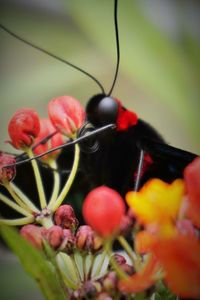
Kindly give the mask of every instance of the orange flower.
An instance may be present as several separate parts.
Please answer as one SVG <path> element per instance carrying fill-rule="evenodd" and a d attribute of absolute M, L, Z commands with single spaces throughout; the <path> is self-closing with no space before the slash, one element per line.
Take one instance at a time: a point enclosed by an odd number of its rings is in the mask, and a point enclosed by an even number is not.
<path fill-rule="evenodd" d="M 161 239 L 155 244 L 153 248 L 153 252 L 162 266 L 164 270 L 165 274 L 164 280 L 171 290 L 179 296 L 182 297 L 187 297 L 195 299 L 200 299 L 200 242 L 197 238 L 193 237 L 189 237 L 184 235 L 179 234 L 175 237 L 170 239 Z"/>
<path fill-rule="evenodd" d="M 127 293 L 135 293 L 143 291 L 148 288 L 152 286 L 156 281 L 155 275 L 159 270 L 160 268 L 158 262 L 153 255 L 149 255 L 146 262 L 143 265 L 140 272 L 134 274 L 127 279 L 123 279 L 119 281 L 118 288 L 119 286 L 120 291 Z"/>
<path fill-rule="evenodd" d="M 133 210 L 139 222 L 140 222 L 144 225 L 153 224 L 163 224 L 170 221 L 175 219 L 178 213 L 181 204 L 184 191 L 184 185 L 181 179 L 176 180 L 171 184 L 166 183 L 158 179 L 152 179 L 143 186 L 139 192 L 130 192 L 126 195 L 126 199 L 128 204 Z"/>
<path fill-rule="evenodd" d="M 157 179 L 153 179 L 146 184 L 138 193 L 129 192 L 126 198 L 127 202 L 133 210 L 137 218 L 146 228 L 137 234 L 135 240 L 135 246 L 138 253 L 146 253 L 154 258 L 154 263 L 151 261 L 137 273 L 125 280 L 120 280 L 119 287 L 124 292 L 138 292 L 147 288 L 160 276 L 171 290 L 180 297 L 187 297 L 191 299 L 200 299 L 200 242 L 194 229 L 192 223 L 188 220 L 176 220 L 184 200 L 184 185 L 182 180 L 175 180 L 172 184 L 168 184 Z M 199 180 L 200 176 L 196 176 L 200 169 L 200 160 L 198 160 L 198 165 L 192 165 L 185 173 L 185 177 L 188 185 L 187 187 L 190 199 L 190 213 L 193 212 L 192 217 L 196 220 L 197 214 L 193 211 L 195 206 L 199 214 L 200 205 L 196 198 L 200 199 Z M 199 181 L 198 186 L 192 183 Z"/>

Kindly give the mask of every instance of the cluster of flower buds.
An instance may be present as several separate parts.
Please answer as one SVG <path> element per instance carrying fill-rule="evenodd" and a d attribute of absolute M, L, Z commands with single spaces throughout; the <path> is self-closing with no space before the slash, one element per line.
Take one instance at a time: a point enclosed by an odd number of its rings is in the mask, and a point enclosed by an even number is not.
<path fill-rule="evenodd" d="M 48 228 L 41 226 L 33 224 L 24 225 L 20 230 L 20 234 L 33 245 L 37 248 L 41 250 L 44 248 L 44 242 L 46 242 L 57 252 L 64 252 L 68 254 L 72 254 L 75 250 L 83 251 L 87 253 L 97 253 L 102 247 L 102 239 L 94 232 L 90 226 L 86 225 L 80 226 L 77 231 L 78 221 L 74 213 L 72 206 L 66 204 L 59 207 L 56 211 L 54 215 L 54 224 Z"/>

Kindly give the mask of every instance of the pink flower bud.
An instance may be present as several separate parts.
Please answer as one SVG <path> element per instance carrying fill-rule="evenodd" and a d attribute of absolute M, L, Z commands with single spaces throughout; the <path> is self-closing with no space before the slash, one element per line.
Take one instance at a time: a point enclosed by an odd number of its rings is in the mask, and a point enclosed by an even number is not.
<path fill-rule="evenodd" d="M 85 120 L 85 112 L 82 106 L 79 101 L 74 98 L 70 96 L 60 96 L 62 97 L 55 98 L 51 100 L 48 106 L 48 108 L 49 116 L 54 126 L 61 132 L 69 137 L 73 137 L 74 135 L 77 131 L 83 124 Z"/>
<path fill-rule="evenodd" d="M 123 200 L 119 194 L 114 190 L 105 186 L 101 186 L 96 188 L 89 193 L 86 198 L 83 204 L 83 215 L 85 220 L 99 235 L 104 237 L 108 237 L 116 233 L 119 228 L 121 222 L 125 212 L 125 205 Z"/>
<path fill-rule="evenodd" d="M 110 271 L 112 272 L 109 272 L 104 276 L 102 282 L 104 292 L 105 291 L 109 293 L 113 293 L 111 292 L 116 291 L 117 287 L 117 276 L 115 272 L 114 271 Z"/>
<path fill-rule="evenodd" d="M 51 247 L 56 250 L 57 249 L 61 246 L 63 239 L 63 229 L 59 226 L 53 225 L 53 226 L 47 229 L 44 235 L 45 238 Z"/>
<path fill-rule="evenodd" d="M 59 146 L 63 144 L 64 140 L 63 139 L 62 133 L 58 132 L 54 135 L 44 143 L 40 143 L 35 149 L 34 147 L 34 152 L 37 156 L 37 154 L 41 154 L 51 149 Z M 40 120 L 40 130 L 39 134 L 35 140 L 34 144 L 36 145 L 46 137 L 55 132 L 56 130 L 55 128 L 49 119 L 45 118 L 41 119 Z M 46 159 L 53 158 L 57 155 L 59 154 L 60 150 L 58 150 L 42 157 L 42 159 Z"/>
<path fill-rule="evenodd" d="M 13 156 L 2 152 L 0 152 L 0 184 L 4 185 L 6 183 L 13 180 L 16 174 L 16 167 L 14 166 L 8 167 L 4 167 L 5 165 L 12 164 L 16 162 Z"/>
<path fill-rule="evenodd" d="M 95 252 L 99 251 L 102 247 L 102 239 L 98 236 L 96 234 L 89 225 L 83 225 L 81 226 L 80 226 L 76 234 L 76 245 L 78 249 L 83 250 L 90 251 L 94 253 Z"/>
<path fill-rule="evenodd" d="M 38 115 L 36 111 L 32 109 L 27 108 L 23 108 L 18 110 L 17 110 L 11 119 L 9 123 L 8 130 L 11 140 L 11 144 L 16 148 L 19 149 L 23 149 L 24 147 L 28 147 L 32 145 L 35 137 L 39 134 L 40 128 L 40 124 Z"/>
<path fill-rule="evenodd" d="M 60 247 L 58 248 L 62 251 L 70 255 L 72 253 L 75 246 L 76 240 L 74 235 L 70 229 L 63 229 L 63 241 Z"/>
<path fill-rule="evenodd" d="M 126 263 L 126 259 L 124 258 L 125 257 L 117 253 L 116 252 L 113 256 L 112 254 L 113 259 L 117 262 L 118 265 L 121 265 Z"/>
<path fill-rule="evenodd" d="M 66 204 L 61 206 L 56 210 L 54 217 L 55 224 L 60 226 L 65 229 L 70 229 L 74 231 L 77 227 L 78 225 L 78 221 L 76 217 L 75 216 L 74 211 L 72 207 L 72 206 Z"/>
<path fill-rule="evenodd" d="M 25 238 L 28 241 L 34 246 L 39 249 L 42 249 L 43 247 L 43 234 L 44 234 L 46 229 L 44 227 L 40 227 L 32 224 L 30 224 L 22 227 L 20 231 L 21 236 Z"/>

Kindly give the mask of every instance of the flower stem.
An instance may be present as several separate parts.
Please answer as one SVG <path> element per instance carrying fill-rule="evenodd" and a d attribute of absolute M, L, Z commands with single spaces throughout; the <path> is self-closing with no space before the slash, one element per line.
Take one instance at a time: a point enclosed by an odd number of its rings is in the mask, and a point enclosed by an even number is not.
<path fill-rule="evenodd" d="M 4 185 L 5 187 L 13 198 L 18 205 L 25 210 L 30 213 L 32 213 L 32 211 L 29 206 L 22 201 L 22 200 L 13 189 L 11 184 L 9 183 Z"/>
<path fill-rule="evenodd" d="M 51 206 L 56 200 L 57 199 L 60 187 L 60 174 L 55 170 L 53 171 L 54 179 L 54 184 L 52 194 L 50 200 L 48 204 L 48 207 L 52 207 Z M 56 169 L 57 168 L 57 164 L 55 160 L 50 160 L 49 162 L 49 166 L 53 169 Z"/>
<path fill-rule="evenodd" d="M 4 203 L 9 206 L 13 209 L 25 216 L 32 216 L 30 212 L 28 212 L 28 211 L 17 204 L 15 203 L 10 199 L 4 195 L 0 193 L 0 200 Z"/>
<path fill-rule="evenodd" d="M 107 240 L 106 242 L 105 240 L 104 248 L 106 252 L 107 253 L 109 258 L 109 262 L 110 262 L 113 268 L 117 274 L 120 279 L 126 279 L 128 276 L 120 267 L 117 263 L 115 259 L 113 258 L 111 250 L 111 243 L 113 243 L 109 240 Z"/>
<path fill-rule="evenodd" d="M 29 216 L 27 217 L 15 219 L 0 219 L 0 224 L 4 225 L 15 226 L 28 224 L 33 222 L 34 221 L 34 217 L 33 216 Z"/>
<path fill-rule="evenodd" d="M 100 273 L 104 263 L 107 253 L 105 250 L 101 255 L 100 262 L 99 262 L 96 270 L 93 276 L 93 277 L 97 277 Z M 98 256 L 95 256 L 95 260 L 97 257 Z"/>
<path fill-rule="evenodd" d="M 36 160 L 32 160 L 31 162 L 33 169 L 35 177 L 37 187 L 39 196 L 40 204 L 42 209 L 46 207 L 47 206 L 45 194 L 42 180 L 39 169 L 38 165 Z M 33 152 L 31 148 L 27 148 L 26 151 L 28 155 L 30 158 L 34 157 L 34 156 Z"/>
<path fill-rule="evenodd" d="M 61 205 L 68 192 L 69 191 L 75 177 L 78 167 L 79 160 L 80 154 L 79 144 L 75 144 L 75 149 L 74 160 L 71 172 L 68 178 L 66 183 L 63 188 L 59 196 L 56 201 L 49 206 L 48 207 L 54 211 Z"/>
<path fill-rule="evenodd" d="M 120 236 L 117 237 L 119 238 L 117 238 L 120 243 L 130 258 L 134 268 L 135 268 L 136 271 L 140 270 L 139 269 L 139 264 L 137 260 L 137 256 L 136 255 L 126 240 L 121 234 Z"/>
<path fill-rule="evenodd" d="M 22 192 L 20 188 L 12 182 L 10 182 L 10 184 L 13 189 L 19 196 L 26 205 L 35 212 L 39 212 L 39 210 L 26 195 Z"/>

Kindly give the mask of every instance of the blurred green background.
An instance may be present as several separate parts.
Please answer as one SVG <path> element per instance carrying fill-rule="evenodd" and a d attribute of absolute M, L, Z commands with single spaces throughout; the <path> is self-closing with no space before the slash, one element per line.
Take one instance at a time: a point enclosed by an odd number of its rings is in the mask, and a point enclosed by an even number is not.
<path fill-rule="evenodd" d="M 121 58 L 119 74 L 113 95 L 120 99 L 126 107 L 137 112 L 140 117 L 149 122 L 159 130 L 169 144 L 196 153 L 200 153 L 200 123 L 199 119 L 200 109 L 200 2 L 185 0 L 119 0 L 119 7 L 118 16 L 120 40 Z M 0 19 L 3 24 L 21 36 L 70 61 L 97 77 L 108 92 L 110 88 L 115 71 L 116 59 L 116 49 L 113 16 L 113 0 L 48 0 L 44 1 L 36 0 L 8 0 L 0 2 Z M 101 92 L 95 83 L 79 72 L 27 46 L 0 30 L 0 43 L 1 47 L 0 60 L 0 149 L 12 151 L 11 147 L 3 141 L 8 140 L 7 129 L 7 124 L 14 111 L 21 107 L 34 107 L 41 116 L 47 116 L 47 104 L 49 100 L 57 96 L 65 94 L 72 95 L 85 104 L 92 95 Z M 30 292 L 32 299 L 39 299 L 37 289 L 34 295 L 35 286 L 24 274 L 15 258 L 10 259 L 1 252 L 0 266 L 1 270 L 0 289 L 4 299 L 27 299 L 27 288 Z"/>

